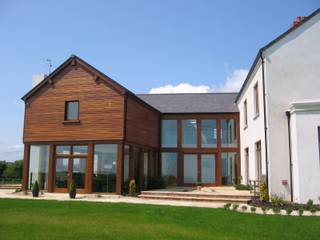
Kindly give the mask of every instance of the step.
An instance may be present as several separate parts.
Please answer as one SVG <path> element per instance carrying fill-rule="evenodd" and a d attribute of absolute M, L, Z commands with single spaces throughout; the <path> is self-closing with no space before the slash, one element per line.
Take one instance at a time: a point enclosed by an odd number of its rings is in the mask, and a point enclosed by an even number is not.
<path fill-rule="evenodd" d="M 0 184 L 0 189 L 18 189 L 22 187 L 22 185 L 20 184 Z"/>
<path fill-rule="evenodd" d="M 175 192 L 157 191 L 142 191 L 141 194 L 143 195 L 154 196 L 152 195 L 162 196 L 173 197 L 171 196 L 180 197 L 189 197 L 212 198 L 217 199 L 215 198 L 220 198 L 227 199 L 225 198 L 236 199 L 242 199 L 251 200 L 251 197 L 254 195 L 242 194 L 244 195 L 238 194 L 234 194 L 214 193 L 207 193 L 209 194 L 203 193 L 195 193 L 189 192 L 191 193 L 185 192 Z"/>
<path fill-rule="evenodd" d="M 184 196 L 186 197 L 178 196 L 172 196 L 154 195 L 147 195 L 141 194 L 137 197 L 145 199 L 162 200 L 167 200 L 186 201 L 190 201 L 209 202 L 224 202 L 237 203 L 241 203 L 246 204 L 248 201 L 248 199 L 242 199 L 238 198 L 234 199 L 230 198 L 214 198 L 210 197 L 208 198 L 204 197 Z"/>

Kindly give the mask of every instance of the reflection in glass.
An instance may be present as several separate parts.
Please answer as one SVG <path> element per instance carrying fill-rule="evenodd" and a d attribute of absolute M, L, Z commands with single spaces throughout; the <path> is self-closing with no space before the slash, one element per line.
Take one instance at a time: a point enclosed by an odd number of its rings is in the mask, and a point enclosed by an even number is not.
<path fill-rule="evenodd" d="M 130 152 L 130 147 L 129 145 L 125 145 L 124 154 L 124 173 L 123 178 L 124 184 L 127 188 L 129 181 L 129 168 Z"/>
<path fill-rule="evenodd" d="M 217 133 L 216 124 L 216 120 L 202 120 L 201 123 L 201 133 L 202 147 L 217 147 Z"/>
<path fill-rule="evenodd" d="M 94 156 L 93 179 L 93 192 L 115 192 L 116 188 L 116 172 L 117 150 L 117 144 L 94 144 Z"/>
<path fill-rule="evenodd" d="M 85 181 L 86 163 L 86 158 L 74 158 L 73 161 L 73 171 L 72 178 L 77 188 L 84 188 L 85 186 Z"/>
<path fill-rule="evenodd" d="M 67 102 L 66 119 L 64 120 L 74 120 L 78 119 L 79 115 L 79 102 L 77 101 L 69 101 L 71 102 Z"/>
<path fill-rule="evenodd" d="M 39 187 L 42 191 L 43 190 L 48 188 L 48 175 L 49 153 L 49 146 L 47 145 L 32 145 L 30 146 L 29 167 L 29 189 L 32 189 L 32 185 L 33 185 L 35 181 L 38 181 Z"/>
<path fill-rule="evenodd" d="M 184 157 L 184 183 L 196 183 L 197 181 L 197 155 L 195 154 L 185 154 Z"/>
<path fill-rule="evenodd" d="M 207 183 L 214 184 L 215 182 L 215 155 L 213 154 L 202 154 L 201 157 L 201 182 L 203 183 Z"/>
<path fill-rule="evenodd" d="M 222 147 L 237 147 L 237 134 L 236 123 L 234 119 L 225 119 L 221 120 L 221 141 Z"/>
<path fill-rule="evenodd" d="M 161 137 L 162 143 L 162 147 L 177 147 L 177 120 L 162 120 L 162 133 Z"/>
<path fill-rule="evenodd" d="M 147 188 L 148 180 L 148 166 L 149 156 L 148 152 L 144 152 L 144 187 Z"/>
<path fill-rule="evenodd" d="M 69 159 L 67 158 L 57 158 L 56 161 L 56 169 L 55 182 L 55 186 L 58 188 L 67 188 L 68 186 L 68 169 Z"/>
<path fill-rule="evenodd" d="M 188 119 L 186 120 L 182 120 L 182 147 L 187 147 L 185 148 L 192 147 L 197 147 L 197 121 L 194 119 Z"/>
<path fill-rule="evenodd" d="M 86 145 L 76 145 L 74 146 L 73 147 L 73 154 L 76 155 L 83 154 L 87 154 L 88 152 L 88 146 Z"/>
<path fill-rule="evenodd" d="M 162 176 L 165 180 L 168 186 L 169 185 L 174 185 L 176 184 L 177 174 L 177 153 L 173 152 L 162 152 L 161 155 L 161 168 Z"/>
<path fill-rule="evenodd" d="M 231 185 L 236 183 L 236 159 L 237 155 L 238 154 L 229 152 L 230 153 L 223 153 L 221 154 L 222 170 L 222 184 L 225 185 Z"/>
<path fill-rule="evenodd" d="M 71 152 L 71 146 L 69 145 L 62 145 L 60 146 L 56 146 L 56 154 L 70 154 Z"/>

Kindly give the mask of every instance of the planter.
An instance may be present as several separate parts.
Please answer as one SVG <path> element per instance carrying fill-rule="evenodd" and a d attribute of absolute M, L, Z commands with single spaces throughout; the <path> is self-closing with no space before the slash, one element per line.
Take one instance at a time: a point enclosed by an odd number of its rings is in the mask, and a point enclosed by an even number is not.
<path fill-rule="evenodd" d="M 69 192 L 69 196 L 71 199 L 75 199 L 76 197 L 76 192 Z"/>
<path fill-rule="evenodd" d="M 33 197 L 39 197 L 39 192 L 33 191 L 32 193 Z"/>
<path fill-rule="evenodd" d="M 203 186 L 197 186 L 197 191 L 201 191 L 202 187 Z"/>

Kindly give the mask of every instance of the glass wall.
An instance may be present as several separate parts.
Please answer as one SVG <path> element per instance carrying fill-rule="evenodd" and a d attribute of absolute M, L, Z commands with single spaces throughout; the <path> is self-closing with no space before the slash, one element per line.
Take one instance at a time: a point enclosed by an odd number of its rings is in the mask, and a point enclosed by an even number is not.
<path fill-rule="evenodd" d="M 233 152 L 225 153 L 225 152 L 221 154 L 222 170 L 222 184 L 225 185 L 231 185 L 236 183 L 236 168 L 237 168 L 236 164 L 237 160 L 236 162 L 237 153 Z"/>
<path fill-rule="evenodd" d="M 177 147 L 177 120 L 162 120 L 162 133 L 161 137 L 162 143 L 162 147 Z"/>
<path fill-rule="evenodd" d="M 144 187 L 147 188 L 148 180 L 148 169 L 149 155 L 148 151 L 145 151 L 144 154 Z"/>
<path fill-rule="evenodd" d="M 164 152 L 162 153 L 161 154 L 161 172 L 162 176 L 166 181 L 167 185 L 174 185 L 176 184 L 177 176 L 177 153 L 173 152 Z"/>
<path fill-rule="evenodd" d="M 73 158 L 73 167 L 72 178 L 76 186 L 76 188 L 84 188 L 85 186 L 85 182 L 86 164 L 86 158 Z"/>
<path fill-rule="evenodd" d="M 58 188 L 67 188 L 68 186 L 68 174 L 69 158 L 56 158 L 56 169 L 55 182 L 55 186 Z"/>
<path fill-rule="evenodd" d="M 116 188 L 116 172 L 117 150 L 117 144 L 94 144 L 94 155 L 93 178 L 93 192 L 115 192 Z"/>
<path fill-rule="evenodd" d="M 237 147 L 237 136 L 236 121 L 233 119 L 222 119 L 221 122 L 221 141 L 222 147 Z"/>
<path fill-rule="evenodd" d="M 29 164 L 29 189 L 31 189 L 33 184 L 37 181 L 38 181 L 39 187 L 42 191 L 48 188 L 48 173 L 49 159 L 49 155 L 50 149 L 48 145 L 31 145 L 30 147 Z"/>
<path fill-rule="evenodd" d="M 214 184 L 215 182 L 215 154 L 202 154 L 201 157 L 201 182 L 203 183 L 207 183 Z"/>
<path fill-rule="evenodd" d="M 129 181 L 129 172 L 130 156 L 130 147 L 129 145 L 125 145 L 124 150 L 124 167 L 123 165 L 124 170 L 123 177 L 123 181 L 126 187 L 128 185 Z"/>
<path fill-rule="evenodd" d="M 192 148 L 197 147 L 197 121 L 194 119 L 189 119 L 185 120 L 182 120 L 182 147 L 188 148 Z"/>
<path fill-rule="evenodd" d="M 197 183 L 197 177 L 198 173 L 197 169 L 197 154 L 185 154 L 184 157 L 184 183 Z"/>
<path fill-rule="evenodd" d="M 201 123 L 201 141 L 202 147 L 217 147 L 217 133 L 216 124 L 216 120 L 202 120 Z"/>

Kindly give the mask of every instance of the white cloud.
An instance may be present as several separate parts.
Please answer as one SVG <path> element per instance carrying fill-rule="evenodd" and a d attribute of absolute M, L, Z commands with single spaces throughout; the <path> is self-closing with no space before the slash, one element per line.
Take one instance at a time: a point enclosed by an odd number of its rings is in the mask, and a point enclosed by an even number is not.
<path fill-rule="evenodd" d="M 153 88 L 148 92 L 152 94 L 163 93 L 196 93 L 219 92 L 235 92 L 239 91 L 248 73 L 248 70 L 242 69 L 237 69 L 239 70 L 235 70 L 228 76 L 223 84 L 217 86 L 217 85 L 210 86 L 206 85 L 202 85 L 194 86 L 190 84 L 186 83 L 182 83 L 174 86 L 174 85 L 169 84 L 169 85 L 162 86 L 155 88 Z"/>
<path fill-rule="evenodd" d="M 12 145 L 0 146 L 0 162 L 1 160 L 12 161 L 22 159 L 23 155 L 23 152 L 24 146 L 20 144 L 15 144 L 17 145 Z"/>

